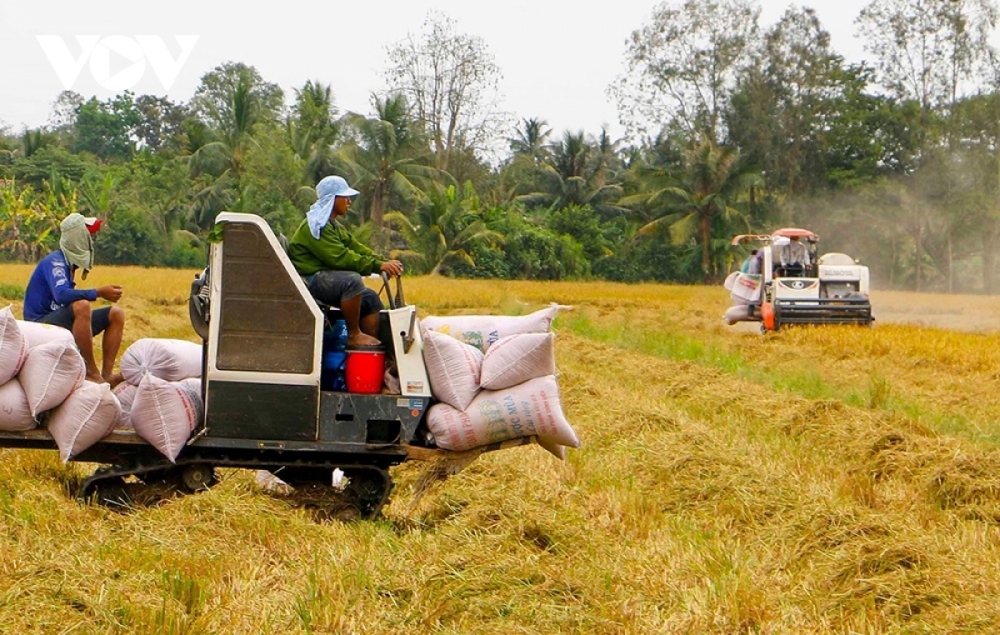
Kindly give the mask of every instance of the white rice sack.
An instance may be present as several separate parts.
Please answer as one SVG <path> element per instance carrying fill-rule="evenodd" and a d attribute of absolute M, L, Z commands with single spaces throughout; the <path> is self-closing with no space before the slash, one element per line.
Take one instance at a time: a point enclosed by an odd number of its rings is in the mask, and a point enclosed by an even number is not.
<path fill-rule="evenodd" d="M 724 288 L 728 291 L 732 290 L 736 280 L 739 276 L 741 272 L 739 271 L 734 271 L 729 274 L 725 280 L 723 284 Z"/>
<path fill-rule="evenodd" d="M 14 378 L 0 386 L 0 430 L 10 432 L 20 432 L 33 429 L 37 426 L 36 419 L 32 416 L 26 395 L 18 379 Z"/>
<path fill-rule="evenodd" d="M 558 386 L 554 375 L 534 379 L 504 391 L 481 391 L 464 413 L 446 404 L 436 404 L 428 410 L 428 425 L 440 448 L 461 451 L 521 437 L 535 435 L 549 443 L 576 448 L 581 446 L 577 435 L 565 418 L 559 401 Z"/>
<path fill-rule="evenodd" d="M 117 424 L 119 428 L 131 429 L 133 427 L 131 421 L 131 410 L 138 387 L 127 382 L 121 382 L 115 387 L 113 391 L 120 404 L 121 410 L 121 415 Z"/>
<path fill-rule="evenodd" d="M 66 341 L 75 342 L 72 332 L 60 326 L 38 322 L 17 320 L 17 323 L 21 333 L 27 342 L 29 350 L 34 347 L 48 342 L 61 340 Z"/>
<path fill-rule="evenodd" d="M 167 381 L 177 381 L 194 377 L 201 377 L 202 369 L 202 345 L 183 340 L 151 338 L 136 340 L 123 354 L 120 363 L 120 368 L 125 380 L 138 386 L 146 372 Z"/>
<path fill-rule="evenodd" d="M 189 387 L 193 391 L 200 397 L 202 394 L 202 381 L 201 377 L 194 377 L 190 378 L 184 379 L 179 382 Z"/>
<path fill-rule="evenodd" d="M 728 325 L 731 325 L 741 321 L 749 321 L 749 305 L 736 305 L 727 310 L 724 316 L 724 319 Z"/>
<path fill-rule="evenodd" d="M 0 311 L 0 385 L 6 384 L 9 380 L 16 376 L 24 362 L 28 351 L 28 345 L 21 332 L 17 322 L 9 306 Z"/>
<path fill-rule="evenodd" d="M 739 273 L 733 283 L 731 290 L 731 298 L 735 304 L 749 304 L 759 301 L 763 284 L 763 277 L 759 274 L 751 274 Z"/>
<path fill-rule="evenodd" d="M 152 445 L 171 461 L 175 461 L 194 429 L 203 418 L 203 402 L 199 394 L 192 390 L 190 386 L 180 382 L 169 382 L 151 374 L 146 374 L 140 381 L 130 412 L 131 423 L 136 433 Z"/>
<path fill-rule="evenodd" d="M 424 335 L 424 348 L 423 353 L 433 396 L 440 401 L 460 410 L 464 410 L 472 401 L 480 389 L 480 371 L 484 356 L 479 349 L 447 335 L 428 330 Z"/>
<path fill-rule="evenodd" d="M 32 416 L 36 418 L 42 413 L 59 405 L 83 384 L 86 374 L 85 363 L 73 340 L 57 339 L 31 348 L 19 373 L 18 377 L 27 397 Z"/>
<path fill-rule="evenodd" d="M 554 304 L 549 307 L 524 316 L 497 316 L 491 315 L 469 316 L 447 316 L 443 317 L 429 316 L 421 320 L 421 326 L 426 330 L 450 335 L 481 350 L 484 354 L 494 342 L 503 337 L 521 333 L 544 333 L 550 330 L 552 322 L 560 310 L 570 308 Z"/>
<path fill-rule="evenodd" d="M 109 384 L 86 381 L 60 405 L 52 410 L 47 421 L 47 428 L 59 448 L 61 457 L 64 463 L 110 434 L 114 429 L 121 413 L 120 405 Z"/>
<path fill-rule="evenodd" d="M 480 386 L 488 390 L 503 390 L 536 378 L 555 374 L 556 370 L 555 364 L 554 333 L 526 333 L 512 335 L 498 339 L 483 356 Z"/>

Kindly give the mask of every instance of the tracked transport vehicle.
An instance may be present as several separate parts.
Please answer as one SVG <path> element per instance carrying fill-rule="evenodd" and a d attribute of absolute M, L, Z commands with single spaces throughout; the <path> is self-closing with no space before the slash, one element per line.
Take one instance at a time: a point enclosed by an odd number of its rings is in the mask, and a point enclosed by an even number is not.
<path fill-rule="evenodd" d="M 222 228 L 222 240 L 211 247 L 208 267 L 192 286 L 190 310 L 193 327 L 203 340 L 202 394 L 205 414 L 174 463 L 131 430 L 117 430 L 70 460 L 101 465 L 82 485 L 79 496 L 110 504 L 127 503 L 145 487 L 165 487 L 187 493 L 209 488 L 217 482 L 215 468 L 243 468 L 270 472 L 292 487 L 329 490 L 342 518 L 372 517 L 384 506 L 392 486 L 389 469 L 408 460 L 442 460 L 456 472 L 483 452 L 534 443 L 535 437 L 518 438 L 458 453 L 433 447 L 425 421 L 432 399 L 415 306 L 405 304 L 399 278 L 393 295 L 388 277 L 381 280 L 389 308 L 381 312 L 380 335 L 387 361 L 398 370 L 399 394 L 361 394 L 321 389 L 321 361 L 324 331 L 335 310 L 319 305 L 312 297 L 271 228 L 257 215 L 225 212 L 216 219 Z M 0 432 L 0 448 L 58 449 L 49 433 L 42 428 L 25 432 Z"/>

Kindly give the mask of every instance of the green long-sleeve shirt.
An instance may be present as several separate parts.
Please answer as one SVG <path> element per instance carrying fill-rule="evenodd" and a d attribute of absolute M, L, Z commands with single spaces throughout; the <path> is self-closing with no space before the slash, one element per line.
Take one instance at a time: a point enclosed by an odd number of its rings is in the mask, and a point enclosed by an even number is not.
<path fill-rule="evenodd" d="M 322 270 L 354 271 L 364 276 L 378 272 L 384 260 L 370 248 L 354 238 L 338 221 L 329 222 L 323 227 L 319 239 L 312 238 L 307 221 L 303 220 L 289 242 L 289 256 L 299 275 L 308 276 Z"/>

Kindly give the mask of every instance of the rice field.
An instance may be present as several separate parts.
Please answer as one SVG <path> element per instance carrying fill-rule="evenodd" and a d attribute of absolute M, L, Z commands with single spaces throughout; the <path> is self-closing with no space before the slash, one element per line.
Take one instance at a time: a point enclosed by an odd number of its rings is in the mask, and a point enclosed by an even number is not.
<path fill-rule="evenodd" d="M 722 288 L 592 283 L 481 282 L 406 278 L 406 298 L 424 314 L 524 314 L 555 302 L 568 307 L 555 321 L 562 406 L 584 444 L 562 463 L 535 445 L 489 454 L 417 497 L 423 466 L 412 462 L 395 468 L 393 500 L 378 521 L 336 523 L 257 485 L 251 472 L 229 470 L 210 491 L 120 513 L 78 503 L 67 493 L 94 465 L 61 465 L 55 452 L 0 450 L 0 631 L 23 633 L 541 633 L 1000 633 L 1000 318 L 1000 298 L 875 292 L 876 327 L 792 328 L 764 337 L 748 325 L 726 326 L 721 318 L 729 300 Z M 186 299 L 193 272 L 98 266 L 86 283 L 125 286 L 126 345 L 142 337 L 196 338 L 188 323 Z M 20 316 L 19 298 L 31 267 L 0 265 L 0 299 Z"/>

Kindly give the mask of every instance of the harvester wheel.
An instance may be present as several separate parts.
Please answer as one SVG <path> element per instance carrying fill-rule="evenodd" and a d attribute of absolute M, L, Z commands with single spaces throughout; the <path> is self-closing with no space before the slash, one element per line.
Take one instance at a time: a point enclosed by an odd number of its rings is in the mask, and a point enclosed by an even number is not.
<path fill-rule="evenodd" d="M 344 523 L 352 523 L 361 520 L 362 516 L 362 512 L 356 505 L 349 504 L 337 509 L 334 513 L 334 519 L 339 522 Z"/>
<path fill-rule="evenodd" d="M 363 518 L 372 518 L 376 516 L 387 502 L 392 488 L 392 483 L 387 472 L 383 470 L 374 468 L 366 468 L 352 469 L 345 469 L 345 475 L 349 481 L 344 491 L 347 504 L 358 508 Z"/>
<path fill-rule="evenodd" d="M 128 487 L 123 478 L 119 477 L 112 477 L 94 481 L 88 484 L 80 494 L 80 498 L 111 509 L 122 511 L 132 506 L 132 499 L 129 493 Z"/>
<path fill-rule="evenodd" d="M 192 492 L 196 492 L 206 490 L 213 486 L 217 481 L 213 467 L 207 464 L 196 464 L 185 466 L 181 474 L 181 479 L 185 488 Z"/>

